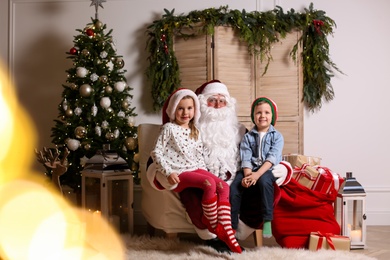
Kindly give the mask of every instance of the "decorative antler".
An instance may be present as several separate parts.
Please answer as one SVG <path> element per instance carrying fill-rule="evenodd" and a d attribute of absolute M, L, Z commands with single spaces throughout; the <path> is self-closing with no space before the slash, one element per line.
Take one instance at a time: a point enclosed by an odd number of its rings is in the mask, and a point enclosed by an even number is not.
<path fill-rule="evenodd" d="M 39 152 L 35 149 L 36 156 L 38 161 L 47 167 L 52 169 L 52 181 L 53 183 L 59 190 L 62 194 L 62 189 L 60 183 L 60 176 L 64 174 L 67 170 L 68 163 L 67 161 L 67 157 L 70 153 L 68 149 L 66 148 L 65 147 L 64 153 L 60 161 L 60 158 L 59 160 L 60 153 L 58 149 L 59 148 L 53 149 L 49 149 L 45 147 L 44 146 L 43 151 L 39 151 Z"/>

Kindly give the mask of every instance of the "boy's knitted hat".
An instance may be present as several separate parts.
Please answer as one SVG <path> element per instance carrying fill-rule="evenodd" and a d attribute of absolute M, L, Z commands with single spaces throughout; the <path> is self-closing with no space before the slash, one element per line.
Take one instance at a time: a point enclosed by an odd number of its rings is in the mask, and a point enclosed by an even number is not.
<path fill-rule="evenodd" d="M 270 105 L 272 112 L 272 119 L 271 124 L 274 125 L 275 125 L 278 117 L 278 109 L 276 103 L 272 100 L 266 97 L 259 97 L 252 103 L 251 112 L 251 118 L 253 123 L 255 123 L 254 120 L 254 110 L 258 103 L 262 102 L 260 101 L 264 101 L 266 102 Z"/>
<path fill-rule="evenodd" d="M 162 118 L 163 124 L 174 121 L 175 119 L 175 112 L 180 100 L 186 96 L 191 96 L 194 101 L 195 108 L 194 119 L 195 126 L 198 123 L 200 115 L 200 107 L 198 98 L 196 94 L 191 90 L 183 88 L 179 88 L 171 94 L 165 102 L 163 107 L 162 114 Z"/>
<path fill-rule="evenodd" d="M 206 96 L 211 95 L 221 94 L 228 98 L 230 97 L 230 95 L 227 88 L 225 84 L 222 83 L 218 80 L 212 80 L 210 81 L 205 83 L 198 88 L 195 92 L 198 96 L 199 95 L 201 94 Z"/>

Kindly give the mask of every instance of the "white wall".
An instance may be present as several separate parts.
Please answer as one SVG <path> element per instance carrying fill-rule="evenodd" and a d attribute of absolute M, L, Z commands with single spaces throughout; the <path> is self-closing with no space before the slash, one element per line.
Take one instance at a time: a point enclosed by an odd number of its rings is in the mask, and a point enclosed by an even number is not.
<path fill-rule="evenodd" d="M 304 129 L 305 137 L 305 154 L 322 157 L 323 164 L 345 176 L 345 172 L 351 171 L 367 191 L 367 225 L 390 225 L 390 175 L 386 163 L 390 145 L 388 116 L 389 106 L 387 100 L 390 90 L 388 86 L 390 50 L 387 46 L 389 41 L 387 15 L 390 8 L 390 2 L 386 0 L 369 1 L 357 0 L 319 0 L 315 1 L 293 0 L 228 0 L 210 0 L 187 1 L 165 0 L 108 0 L 103 4 L 104 9 L 99 8 L 99 17 L 112 31 L 119 54 L 124 56 L 127 80 L 134 89 L 133 105 L 138 113 L 137 124 L 147 122 L 160 123 L 160 114 L 152 113 L 152 103 L 150 94 L 150 85 L 143 74 L 147 66 L 146 36 L 145 29 L 156 19 L 160 19 L 164 8 L 171 10 L 175 8 L 176 15 L 191 11 L 227 5 L 232 9 L 251 11 L 257 10 L 262 11 L 271 9 L 278 4 L 286 11 L 293 7 L 296 11 L 301 11 L 313 2 L 316 9 L 324 10 L 337 24 L 334 36 L 329 38 L 331 58 L 346 75 L 336 74 L 332 81 L 336 97 L 332 102 L 324 104 L 321 110 L 313 114 L 306 112 Z M 72 47 L 73 37 L 79 33 L 74 30 L 83 28 L 94 15 L 95 9 L 89 6 L 90 0 L 4 0 L 0 4 L 0 58 L 10 69 L 15 79 L 21 103 L 27 108 L 35 122 L 39 132 L 39 142 L 36 147 L 51 146 L 51 129 L 58 114 L 57 107 L 61 99 L 62 86 L 66 79 L 65 70 L 72 66 L 65 53 Z M 37 169 L 42 170 L 41 166 L 37 164 Z"/>

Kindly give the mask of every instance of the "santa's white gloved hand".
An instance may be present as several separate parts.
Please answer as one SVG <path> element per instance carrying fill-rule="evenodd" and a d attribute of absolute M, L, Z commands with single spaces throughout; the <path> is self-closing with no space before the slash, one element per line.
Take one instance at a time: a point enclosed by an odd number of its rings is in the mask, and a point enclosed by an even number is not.
<path fill-rule="evenodd" d="M 275 178 L 277 178 L 275 182 L 279 186 L 284 183 L 285 180 L 287 176 L 288 171 L 285 165 L 281 164 L 277 164 L 279 165 L 274 166 L 272 172 Z"/>

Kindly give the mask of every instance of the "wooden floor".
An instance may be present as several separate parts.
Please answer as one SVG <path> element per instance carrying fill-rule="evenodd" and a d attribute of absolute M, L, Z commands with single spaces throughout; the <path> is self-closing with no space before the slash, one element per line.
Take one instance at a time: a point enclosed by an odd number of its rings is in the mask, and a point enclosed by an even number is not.
<path fill-rule="evenodd" d="M 353 252 L 362 253 L 369 256 L 374 257 L 380 260 L 390 259 L 390 251 L 389 247 L 390 239 L 390 226 L 367 226 L 367 247 L 363 250 L 353 250 Z"/>
<path fill-rule="evenodd" d="M 389 247 L 390 241 L 390 226 L 367 226 L 367 235 L 366 240 L 367 240 L 365 249 L 354 249 L 350 251 L 358 254 L 363 254 L 368 256 L 373 257 L 379 260 L 386 260 L 390 259 L 390 251 Z M 243 247 L 253 247 L 254 243 L 253 236 L 249 236 L 247 240 L 239 242 Z M 263 239 L 263 246 L 279 246 L 272 237 L 271 239 Z"/>
<path fill-rule="evenodd" d="M 363 254 L 375 258 L 379 260 L 386 260 L 390 259 L 390 251 L 389 247 L 390 239 L 390 226 L 367 226 L 367 241 L 365 249 L 355 249 L 350 251 L 357 254 Z M 179 234 L 180 239 L 189 240 L 195 242 L 202 242 L 195 234 Z M 253 236 L 249 236 L 245 241 L 240 241 L 240 245 L 247 248 L 255 247 Z M 263 246 L 279 246 L 272 237 L 269 239 L 263 239 Z M 146 233 L 146 227 L 135 227 L 135 233 L 139 235 Z M 158 237 L 159 235 L 164 236 L 163 232 L 159 233 L 158 230 L 156 234 Z"/>

